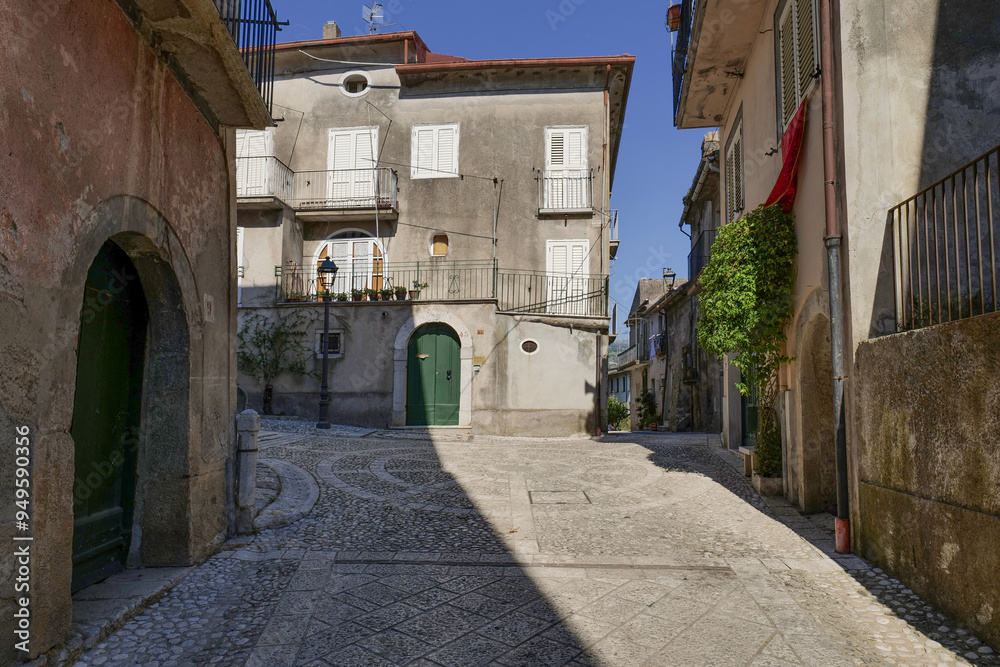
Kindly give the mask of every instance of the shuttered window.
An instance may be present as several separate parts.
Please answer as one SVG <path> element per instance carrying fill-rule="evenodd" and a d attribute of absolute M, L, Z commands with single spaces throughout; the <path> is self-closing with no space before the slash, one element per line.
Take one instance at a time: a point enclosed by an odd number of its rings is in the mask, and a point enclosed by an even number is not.
<path fill-rule="evenodd" d="M 449 246 L 448 237 L 445 233 L 433 236 L 432 253 L 433 256 L 443 256 L 447 255 Z"/>
<path fill-rule="evenodd" d="M 786 129 L 816 76 L 819 62 L 816 39 L 815 14 L 814 0 L 786 0 L 779 10 L 776 21 L 778 27 L 776 45 L 778 70 L 777 74 L 781 130 Z"/>
<path fill-rule="evenodd" d="M 547 312 L 560 314 L 589 315 L 589 302 L 587 294 L 588 280 L 586 261 L 589 249 L 589 241 L 585 240 L 547 241 Z"/>
<path fill-rule="evenodd" d="M 726 152 L 726 162 L 725 166 L 727 223 L 737 219 L 745 207 L 743 152 L 742 120 L 741 115 L 730 134 Z"/>
<path fill-rule="evenodd" d="M 449 178 L 458 176 L 459 137 L 459 123 L 441 125 L 414 125 L 412 135 L 411 178 L 417 179 L 432 178 Z"/>
<path fill-rule="evenodd" d="M 236 139 L 237 158 L 252 158 L 237 161 L 237 176 L 238 196 L 245 197 L 266 197 L 274 193 L 271 187 L 273 179 L 273 169 L 272 162 L 266 158 L 274 155 L 273 144 L 273 127 L 262 131 L 254 130 L 237 130 Z"/>
<path fill-rule="evenodd" d="M 589 207 L 588 148 L 588 127 L 568 127 L 566 128 L 546 128 L 546 159 L 543 209 L 580 209 Z"/>
<path fill-rule="evenodd" d="M 378 128 L 354 128 L 350 129 L 331 129 L 328 157 L 328 173 L 325 196 L 328 202 L 346 202 L 354 205 L 374 199 L 376 178 L 375 158 L 377 154 L 378 136 Z M 323 197 L 318 187 L 321 183 L 317 182 L 310 185 L 306 192 L 297 194 L 308 204 L 322 201 Z"/>

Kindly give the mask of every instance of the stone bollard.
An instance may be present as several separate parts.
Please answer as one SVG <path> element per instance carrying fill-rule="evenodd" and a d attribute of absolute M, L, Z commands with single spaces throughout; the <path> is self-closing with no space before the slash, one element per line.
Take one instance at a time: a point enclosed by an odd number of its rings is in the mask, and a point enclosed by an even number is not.
<path fill-rule="evenodd" d="M 248 409 L 237 415 L 237 466 L 236 529 L 238 534 L 249 534 L 253 532 L 253 527 L 255 508 L 256 470 L 258 447 L 258 436 L 260 428 L 260 417 L 254 410 Z"/>

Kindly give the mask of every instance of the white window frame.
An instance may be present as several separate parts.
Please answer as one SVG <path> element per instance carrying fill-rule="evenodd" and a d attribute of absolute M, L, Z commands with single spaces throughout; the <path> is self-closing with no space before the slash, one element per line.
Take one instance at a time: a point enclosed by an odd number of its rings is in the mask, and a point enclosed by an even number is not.
<path fill-rule="evenodd" d="M 727 140 L 725 166 L 725 187 L 727 223 L 737 220 L 740 214 L 745 210 L 746 202 L 744 160 L 742 109 L 741 109 Z"/>
<path fill-rule="evenodd" d="M 452 123 L 418 124 L 412 125 L 411 136 L 411 179 L 459 178 L 460 134 L 460 123 L 454 122 Z M 443 130 L 453 131 L 454 139 L 452 153 L 452 163 L 454 167 L 454 171 L 440 169 L 439 156 L 439 141 Z M 422 131 L 429 131 L 433 132 L 432 144 L 430 149 L 432 153 L 431 168 L 422 170 L 419 166 L 419 158 L 418 133 Z"/>
<path fill-rule="evenodd" d="M 346 97 L 357 98 L 365 95 L 370 91 L 372 84 L 371 77 L 368 72 L 361 70 L 355 70 L 344 73 L 341 77 L 339 82 L 341 91 Z M 367 84 L 363 91 L 351 93 L 347 90 L 346 86 L 348 79 L 357 76 L 361 76 L 366 80 Z"/>
<path fill-rule="evenodd" d="M 584 210 L 592 208 L 593 204 L 589 174 L 589 126 L 551 126 L 545 128 L 544 135 L 545 167 L 543 174 L 542 195 L 542 210 Z M 576 163 L 568 162 L 569 153 L 567 140 L 571 131 L 581 133 L 580 161 Z M 558 134 L 562 134 L 564 138 L 563 153 L 563 160 L 560 164 L 553 163 L 553 137 Z"/>
<path fill-rule="evenodd" d="M 329 246 L 328 254 L 339 266 L 332 288 L 333 293 L 346 293 L 350 295 L 353 289 L 367 289 L 374 288 L 376 275 L 381 275 L 384 288 L 384 277 L 386 253 L 383 243 L 368 232 L 358 229 L 347 229 L 339 232 L 321 242 L 317 247 L 312 260 L 311 267 L 317 267 L 322 260 L 323 251 Z M 336 258 L 333 248 L 336 243 L 344 243 L 351 252 L 346 258 Z M 355 243 L 367 246 L 369 252 L 360 260 L 356 260 L 354 255 Z M 375 273 L 375 247 L 381 253 L 382 274 Z M 350 236 L 356 232 L 360 236 Z"/>
<path fill-rule="evenodd" d="M 332 353 L 326 352 L 325 356 L 329 359 L 335 359 L 342 358 L 344 354 L 344 349 L 345 339 L 343 329 L 332 329 L 328 331 L 332 340 L 335 336 L 339 344 L 337 352 Z M 322 343 L 323 339 L 323 332 L 320 328 L 314 331 L 315 344 L 314 349 L 315 358 L 323 359 L 324 354 Z"/>
<path fill-rule="evenodd" d="M 774 18 L 776 104 L 779 138 L 783 135 L 803 100 L 806 99 L 816 85 L 818 78 L 812 75 L 820 68 L 820 52 L 818 36 L 818 12 L 815 0 L 785 0 L 778 5 Z M 785 117 L 784 98 L 784 64 L 782 60 L 782 25 L 790 13 L 792 17 L 793 35 L 791 73 L 794 78 L 795 102 L 787 117 Z M 807 2 L 811 10 L 812 47 L 814 67 L 814 72 L 806 73 L 811 79 L 804 85 L 802 81 L 804 73 L 800 72 L 801 63 L 800 58 L 801 53 L 800 42 L 804 38 L 799 29 L 801 25 L 798 16 L 801 2 Z"/>

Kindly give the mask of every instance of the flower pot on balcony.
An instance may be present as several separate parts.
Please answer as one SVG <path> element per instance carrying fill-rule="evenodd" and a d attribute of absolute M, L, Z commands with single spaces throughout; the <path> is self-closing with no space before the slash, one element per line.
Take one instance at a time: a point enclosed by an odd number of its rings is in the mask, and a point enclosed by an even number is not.
<path fill-rule="evenodd" d="M 670 32 L 674 32 L 678 30 L 681 22 L 681 5 L 677 4 L 669 7 L 667 11 L 667 26 Z"/>
<path fill-rule="evenodd" d="M 420 292 L 419 290 L 409 290 L 409 298 L 412 300 L 416 300 L 419 298 Z"/>
<path fill-rule="evenodd" d="M 359 290 L 352 292 L 352 301 L 364 301 L 365 293 Z"/>
<path fill-rule="evenodd" d="M 396 300 L 401 301 L 406 299 L 407 295 L 407 290 L 404 288 L 398 288 L 394 291 Z"/>

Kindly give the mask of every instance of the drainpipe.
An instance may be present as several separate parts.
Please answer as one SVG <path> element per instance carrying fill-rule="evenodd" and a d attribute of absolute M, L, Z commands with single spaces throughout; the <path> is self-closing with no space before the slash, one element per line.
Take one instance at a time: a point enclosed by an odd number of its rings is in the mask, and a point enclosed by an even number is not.
<path fill-rule="evenodd" d="M 842 303 L 840 266 L 840 254 L 841 238 L 836 207 L 836 172 L 832 14 L 831 0 L 820 0 L 821 73 L 826 235 L 824 240 L 827 250 L 830 311 L 832 370 L 836 460 L 837 516 L 835 523 L 836 551 L 843 554 L 850 553 L 850 536 L 848 490 L 848 470 L 844 397 L 844 365 Z"/>

